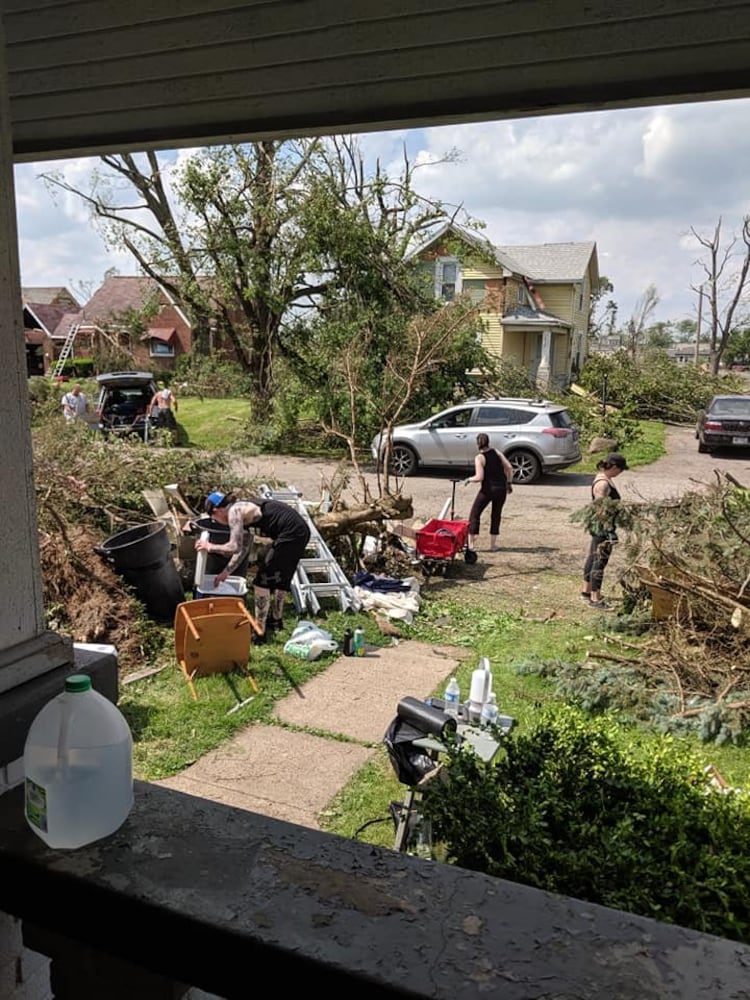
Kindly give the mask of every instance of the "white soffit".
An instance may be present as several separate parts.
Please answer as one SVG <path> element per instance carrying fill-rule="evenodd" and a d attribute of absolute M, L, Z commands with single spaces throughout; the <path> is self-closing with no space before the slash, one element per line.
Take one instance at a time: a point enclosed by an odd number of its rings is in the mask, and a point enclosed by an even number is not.
<path fill-rule="evenodd" d="M 488 3 L 463 0 L 200 0 L 0 0 L 4 23 L 14 159 L 29 160 L 124 149 L 161 148 L 275 136 L 387 128 L 669 102 L 746 96 L 750 91 L 750 4 L 745 0 L 500 0 Z"/>

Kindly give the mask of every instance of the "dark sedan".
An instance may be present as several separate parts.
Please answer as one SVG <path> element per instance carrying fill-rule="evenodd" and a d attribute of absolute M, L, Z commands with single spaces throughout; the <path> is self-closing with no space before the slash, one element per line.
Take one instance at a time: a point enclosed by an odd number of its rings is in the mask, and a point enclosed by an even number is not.
<path fill-rule="evenodd" d="M 700 411 L 696 426 L 696 435 L 699 453 L 710 453 L 715 450 L 727 448 L 750 448 L 750 395 L 722 395 L 713 397 L 705 410 Z"/>

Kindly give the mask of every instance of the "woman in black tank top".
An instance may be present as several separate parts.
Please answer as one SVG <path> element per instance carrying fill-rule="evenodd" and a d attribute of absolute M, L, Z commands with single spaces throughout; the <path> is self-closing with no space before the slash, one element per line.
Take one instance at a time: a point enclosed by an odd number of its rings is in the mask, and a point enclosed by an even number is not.
<path fill-rule="evenodd" d="M 481 513 L 491 503 L 490 537 L 490 551 L 496 551 L 503 506 L 508 493 L 512 491 L 513 469 L 506 457 L 500 452 L 490 447 L 489 438 L 485 432 L 477 435 L 478 453 L 475 458 L 475 475 L 464 480 L 464 485 L 474 482 L 480 483 L 480 489 L 474 501 L 469 515 L 468 548 L 473 550 L 475 543 L 475 536 L 479 533 Z"/>
<path fill-rule="evenodd" d="M 602 518 L 602 526 L 592 533 L 589 550 L 583 571 L 583 584 L 580 596 L 593 608 L 601 610 L 610 610 L 610 605 L 600 596 L 604 572 L 612 552 L 612 545 L 616 538 L 613 522 L 608 523 Z M 597 473 L 591 485 L 592 502 L 596 505 L 597 500 L 619 501 L 621 497 L 612 480 L 629 467 L 624 456 L 618 453 L 612 453 L 597 464 Z"/>

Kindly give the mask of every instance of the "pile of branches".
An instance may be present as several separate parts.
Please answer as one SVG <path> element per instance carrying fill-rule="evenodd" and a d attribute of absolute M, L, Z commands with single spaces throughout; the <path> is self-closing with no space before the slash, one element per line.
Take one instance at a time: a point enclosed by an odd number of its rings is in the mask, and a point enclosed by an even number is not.
<path fill-rule="evenodd" d="M 99 541 L 97 534 L 86 526 L 71 526 L 55 532 L 41 531 L 40 536 L 40 553 L 45 595 L 45 610 L 48 628 L 71 636 L 74 642 L 115 645 L 118 652 L 118 661 L 124 673 L 141 664 L 160 647 L 159 635 L 145 620 L 138 601 L 124 585 L 122 579 L 95 554 L 94 547 Z"/>
<path fill-rule="evenodd" d="M 715 481 L 703 490 L 686 493 L 680 499 L 653 504 L 633 505 L 627 510 L 628 532 L 627 554 L 631 565 L 625 579 L 636 580 L 653 594 L 671 595 L 672 616 L 687 628 L 712 634 L 719 645 L 733 635 L 750 641 L 750 490 L 730 475 L 715 472 Z"/>
<path fill-rule="evenodd" d="M 625 707 L 667 731 L 697 730 L 704 739 L 719 742 L 738 739 L 750 723 L 750 490 L 730 475 L 716 473 L 714 483 L 668 502 L 617 505 L 610 512 L 624 541 L 628 565 L 620 580 L 626 596 L 625 605 L 630 614 L 651 616 L 648 642 L 629 645 L 618 637 L 624 656 L 605 649 L 588 653 L 583 675 L 565 680 L 559 671 L 560 682 L 585 701 L 595 696 L 584 692 L 587 687 L 598 689 L 595 707 Z M 593 524 L 594 512 L 591 504 L 573 517 L 586 526 Z"/>
<path fill-rule="evenodd" d="M 144 497 L 143 488 L 174 482 L 193 486 L 196 500 L 216 483 L 223 459 L 211 459 L 178 449 L 155 449 L 118 440 L 105 441 L 80 424 L 63 425 L 57 408 L 54 415 L 34 428 L 34 465 L 43 592 L 47 628 L 72 636 L 76 642 L 111 644 L 117 648 L 121 672 L 125 674 L 153 656 L 165 640 L 124 581 L 96 554 L 96 548 L 109 536 L 134 525 L 148 523 L 155 518 Z"/>

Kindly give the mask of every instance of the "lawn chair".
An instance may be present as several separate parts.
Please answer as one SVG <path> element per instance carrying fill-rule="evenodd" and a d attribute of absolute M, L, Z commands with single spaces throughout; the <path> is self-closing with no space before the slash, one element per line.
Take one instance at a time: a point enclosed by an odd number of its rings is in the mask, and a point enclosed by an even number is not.
<path fill-rule="evenodd" d="M 262 634 L 256 621 L 249 612 L 243 600 L 233 597 L 212 597 L 180 603 L 176 609 L 174 626 L 176 658 L 196 702 L 198 697 L 194 682 L 197 677 L 237 671 L 244 675 L 257 695 L 259 689 L 248 667 L 253 631 L 258 635 Z"/>

